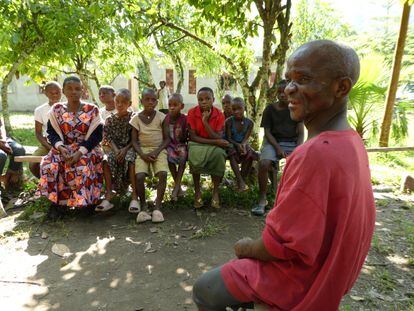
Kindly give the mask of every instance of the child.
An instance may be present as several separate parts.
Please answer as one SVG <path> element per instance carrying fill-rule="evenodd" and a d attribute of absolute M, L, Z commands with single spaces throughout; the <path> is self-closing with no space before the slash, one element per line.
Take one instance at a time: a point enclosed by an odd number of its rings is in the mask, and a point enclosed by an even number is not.
<path fill-rule="evenodd" d="M 139 213 L 136 190 L 135 179 L 135 170 L 134 166 L 135 160 L 135 152 L 132 146 L 131 139 L 132 126 L 129 123 L 133 113 L 128 109 L 131 105 L 131 94 L 129 90 L 125 89 L 121 89 L 116 93 L 115 100 L 115 107 L 117 112 L 107 117 L 105 122 L 104 133 L 105 138 L 111 148 L 107 154 L 107 158 L 104 162 L 104 170 L 106 185 L 105 199 L 96 207 L 95 211 L 102 212 L 110 209 L 114 206 L 110 201 L 112 197 L 112 183 L 117 193 L 127 188 L 128 174 L 130 178 L 132 190 L 132 199 L 129 206 L 129 212 L 134 213 Z"/>
<path fill-rule="evenodd" d="M 133 126 L 132 135 L 132 143 L 138 155 L 135 165 L 137 194 L 140 200 L 140 205 L 138 205 L 138 209 L 142 208 L 137 217 L 137 222 L 140 223 L 149 220 L 153 222 L 164 222 L 164 217 L 160 210 L 166 186 L 168 166 L 166 148 L 170 141 L 169 136 L 168 129 L 164 120 L 166 115 L 156 110 L 157 102 L 157 95 L 155 90 L 151 89 L 143 89 L 141 101 L 144 109 L 133 117 L 129 123 Z M 158 177 L 157 194 L 154 210 L 151 217 L 147 210 L 145 194 L 145 178 L 149 173 L 150 168 L 154 175 Z"/>
<path fill-rule="evenodd" d="M 212 89 L 207 87 L 202 87 L 197 94 L 198 106 L 189 110 L 187 120 L 189 127 L 190 138 L 189 149 L 189 159 L 190 169 L 193 176 L 195 191 L 195 197 L 194 208 L 199 208 L 203 206 L 201 197 L 200 174 L 210 174 L 213 182 L 212 208 L 220 208 L 219 195 L 219 187 L 225 171 L 226 151 L 224 150 L 229 144 L 228 140 L 222 139 L 224 126 L 224 114 L 217 108 L 213 106 L 214 100 L 214 94 Z"/>
<path fill-rule="evenodd" d="M 174 180 L 174 188 L 171 197 L 172 201 L 177 201 L 178 195 L 182 194 L 183 192 L 181 188 L 181 180 L 184 172 L 188 154 L 187 137 L 188 139 L 187 123 L 187 119 L 186 115 L 180 113 L 184 107 L 182 95 L 174 93 L 170 96 L 168 106 L 169 104 L 169 112 L 165 119 L 165 122 L 170 134 L 170 142 L 167 148 L 168 163 L 171 174 Z"/>
<path fill-rule="evenodd" d="M 232 116 L 232 97 L 228 94 L 227 94 L 222 97 L 222 107 L 225 118 L 226 119 Z"/>
<path fill-rule="evenodd" d="M 283 80 L 278 83 L 277 97 L 278 101 L 268 105 L 263 112 L 261 125 L 264 129 L 265 136 L 263 140 L 260 156 L 258 173 L 259 189 L 259 203 L 251 210 L 254 215 L 260 216 L 264 215 L 267 202 L 266 198 L 268 177 L 269 171 L 273 172 L 272 177 L 275 194 L 277 191 L 277 175 L 279 167 L 279 161 L 288 155 L 299 145 L 303 143 L 304 133 L 304 127 L 302 122 L 298 122 L 291 119 L 286 96 L 284 90 L 287 84 L 286 80 Z"/>
<path fill-rule="evenodd" d="M 232 144 L 228 151 L 231 166 L 236 177 L 239 192 L 246 191 L 246 185 L 245 180 L 251 168 L 253 160 L 257 158 L 257 154 L 252 149 L 249 145 L 248 142 L 250 136 L 253 128 L 253 121 L 252 121 L 244 116 L 245 108 L 245 104 L 242 98 L 237 97 L 232 100 L 232 116 L 228 118 L 225 122 L 226 136 L 228 141 Z M 239 163 L 242 163 L 240 170 L 239 168 Z"/>
<path fill-rule="evenodd" d="M 164 113 L 168 113 L 168 100 L 170 95 L 169 91 L 165 81 L 160 81 L 159 84 L 160 88 L 157 92 L 158 99 L 159 103 L 159 111 L 163 112 Z"/>
<path fill-rule="evenodd" d="M 44 93 L 49 101 L 36 108 L 34 112 L 35 124 L 35 133 L 36 137 L 40 144 L 40 146 L 34 151 L 33 156 L 43 156 L 47 155 L 49 151 L 52 147 L 47 139 L 47 131 L 48 113 L 52 105 L 60 101 L 62 93 L 61 87 L 59 83 L 54 81 L 50 81 L 46 83 L 44 89 Z M 40 163 L 29 163 L 29 168 L 32 173 L 35 177 L 40 178 Z"/>
<path fill-rule="evenodd" d="M 99 98 L 101 102 L 105 105 L 104 107 L 100 108 L 100 114 L 103 120 L 105 121 L 107 117 L 114 113 L 116 113 L 115 98 L 115 90 L 112 86 L 108 85 L 104 85 L 99 88 Z"/>

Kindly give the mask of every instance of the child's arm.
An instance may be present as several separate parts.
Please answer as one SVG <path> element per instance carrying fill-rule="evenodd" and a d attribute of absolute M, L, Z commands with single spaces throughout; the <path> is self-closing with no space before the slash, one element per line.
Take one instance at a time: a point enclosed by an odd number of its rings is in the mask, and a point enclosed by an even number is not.
<path fill-rule="evenodd" d="M 43 146 L 48 150 L 50 150 L 52 147 L 47 140 L 47 138 L 43 136 L 43 124 L 38 121 L 35 121 L 35 134 L 37 139 L 40 143 Z"/>
<path fill-rule="evenodd" d="M 197 135 L 194 129 L 189 128 L 189 131 L 190 141 L 192 141 L 203 144 L 217 145 L 217 146 L 225 148 L 229 144 L 227 140 L 221 138 L 219 139 L 205 138 Z"/>
<path fill-rule="evenodd" d="M 163 140 L 161 144 L 157 149 L 150 153 L 150 155 L 154 155 L 156 159 L 157 156 L 158 158 L 159 153 L 167 147 L 170 142 L 169 129 L 166 121 L 164 120 L 162 124 L 162 126 Z"/>
<path fill-rule="evenodd" d="M 213 130 L 208 122 L 211 112 L 211 111 L 209 112 L 203 112 L 202 115 L 202 122 L 208 134 L 211 139 L 221 139 L 222 137 L 222 133 L 218 133 Z"/>
<path fill-rule="evenodd" d="M 265 137 L 270 144 L 275 148 L 277 155 L 283 157 L 283 158 L 287 156 L 286 155 L 284 151 L 280 146 L 274 137 L 271 133 L 269 128 L 265 128 Z"/>
<path fill-rule="evenodd" d="M 225 122 L 225 126 L 226 136 L 227 140 L 231 143 L 236 147 L 240 144 L 234 140 L 233 141 L 231 130 L 231 120 L 226 120 Z"/>
<path fill-rule="evenodd" d="M 246 123 L 247 122 L 249 122 L 248 129 L 247 130 L 246 134 L 244 138 L 241 143 L 243 145 L 247 144 L 248 141 L 251 135 L 253 129 L 253 125 L 254 125 L 253 121 L 250 122 L 249 123 L 250 120 L 249 119 L 246 119 Z"/>

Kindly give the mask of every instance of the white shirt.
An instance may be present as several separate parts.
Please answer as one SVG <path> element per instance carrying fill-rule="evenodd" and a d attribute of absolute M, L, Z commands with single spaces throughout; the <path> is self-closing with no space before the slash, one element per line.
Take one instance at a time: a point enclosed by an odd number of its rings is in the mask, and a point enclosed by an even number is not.
<path fill-rule="evenodd" d="M 168 104 L 169 92 L 167 88 L 168 87 L 165 87 L 159 90 L 159 105 L 158 109 L 168 109 Z"/>
<path fill-rule="evenodd" d="M 47 123 L 49 119 L 48 117 L 48 113 L 51 107 L 48 102 L 47 102 L 38 107 L 34 110 L 34 120 L 42 124 L 42 128 L 43 136 L 47 136 L 47 131 L 46 133 L 47 127 Z"/>
<path fill-rule="evenodd" d="M 115 109 L 111 110 L 107 110 L 106 107 L 103 107 L 99 109 L 100 111 L 101 118 L 105 121 L 107 117 L 108 117 L 113 113 L 117 113 L 117 110 Z"/>

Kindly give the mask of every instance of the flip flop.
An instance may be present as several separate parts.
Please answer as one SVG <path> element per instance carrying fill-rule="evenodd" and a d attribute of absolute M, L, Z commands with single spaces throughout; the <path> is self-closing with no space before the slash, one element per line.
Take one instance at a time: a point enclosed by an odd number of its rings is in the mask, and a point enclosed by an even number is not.
<path fill-rule="evenodd" d="M 251 213 L 256 216 L 264 216 L 265 212 L 265 207 L 267 206 L 260 205 L 258 204 L 251 209 Z"/>
<path fill-rule="evenodd" d="M 220 203 L 220 202 L 221 201 L 217 200 L 212 199 L 211 203 L 211 207 L 216 208 L 214 209 L 219 209 L 221 208 Z"/>
<path fill-rule="evenodd" d="M 159 223 L 164 222 L 164 218 L 162 212 L 158 210 L 154 210 L 152 213 L 152 222 L 155 223 Z"/>
<path fill-rule="evenodd" d="M 108 200 L 104 199 L 95 209 L 96 212 L 104 212 L 109 210 L 113 208 L 114 206 L 114 204 L 110 203 Z"/>
<path fill-rule="evenodd" d="M 139 213 L 141 210 L 140 202 L 136 200 L 131 200 L 130 204 L 129 205 L 128 211 L 131 213 Z"/>
<path fill-rule="evenodd" d="M 198 209 L 204 206 L 204 203 L 201 198 L 199 198 L 195 200 L 193 205 L 195 209 Z"/>
<path fill-rule="evenodd" d="M 142 223 L 148 221 L 152 219 L 150 215 L 145 211 L 140 211 L 142 212 L 139 212 L 136 219 L 137 223 Z"/>

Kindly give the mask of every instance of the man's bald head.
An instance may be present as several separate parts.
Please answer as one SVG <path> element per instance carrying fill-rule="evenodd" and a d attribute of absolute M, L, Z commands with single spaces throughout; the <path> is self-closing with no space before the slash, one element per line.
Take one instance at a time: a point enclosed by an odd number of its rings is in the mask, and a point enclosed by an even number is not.
<path fill-rule="evenodd" d="M 353 85 L 357 82 L 360 72 L 360 65 L 358 56 L 355 51 L 355 50 L 347 46 L 328 40 L 314 40 L 316 41 L 311 41 L 299 47 L 289 58 L 288 62 L 298 57 L 304 57 L 316 61 L 320 70 L 325 70 L 330 73 L 332 78 L 347 77 L 351 79 Z"/>

